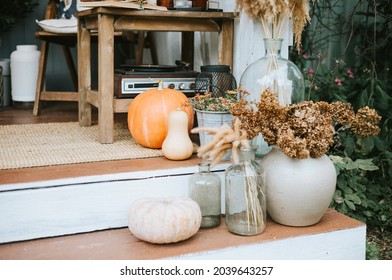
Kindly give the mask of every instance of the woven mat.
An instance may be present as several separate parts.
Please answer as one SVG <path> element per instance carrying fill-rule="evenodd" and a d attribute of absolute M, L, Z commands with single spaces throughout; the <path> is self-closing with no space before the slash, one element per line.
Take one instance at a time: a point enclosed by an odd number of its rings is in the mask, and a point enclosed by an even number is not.
<path fill-rule="evenodd" d="M 161 149 L 152 149 L 144 148 L 135 142 L 128 129 L 126 123 L 116 123 L 115 126 L 114 144 L 101 144 L 97 141 L 98 133 L 98 126 L 96 125 L 89 127 L 80 127 L 77 122 L 70 122 L 66 123 L 55 123 L 12 125 L 0 126 L 0 169 L 11 169 L 31 167 L 93 162 L 129 159 L 155 157 L 163 156 Z"/>

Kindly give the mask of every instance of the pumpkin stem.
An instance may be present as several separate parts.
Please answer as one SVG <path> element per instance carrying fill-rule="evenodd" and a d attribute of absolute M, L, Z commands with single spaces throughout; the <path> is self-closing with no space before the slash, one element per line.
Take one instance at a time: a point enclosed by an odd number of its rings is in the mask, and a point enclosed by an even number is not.
<path fill-rule="evenodd" d="M 162 91 L 163 89 L 163 82 L 161 79 L 158 83 L 158 91 Z"/>

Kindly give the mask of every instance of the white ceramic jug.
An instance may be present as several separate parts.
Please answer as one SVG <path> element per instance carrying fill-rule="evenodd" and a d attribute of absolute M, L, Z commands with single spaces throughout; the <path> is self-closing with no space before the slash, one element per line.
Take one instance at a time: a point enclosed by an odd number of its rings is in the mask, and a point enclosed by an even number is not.
<path fill-rule="evenodd" d="M 11 93 L 13 101 L 22 102 L 33 102 L 35 99 L 35 94 L 37 82 L 39 63 L 40 51 L 37 50 L 37 46 L 33 45 L 18 45 L 15 50 L 11 55 Z"/>

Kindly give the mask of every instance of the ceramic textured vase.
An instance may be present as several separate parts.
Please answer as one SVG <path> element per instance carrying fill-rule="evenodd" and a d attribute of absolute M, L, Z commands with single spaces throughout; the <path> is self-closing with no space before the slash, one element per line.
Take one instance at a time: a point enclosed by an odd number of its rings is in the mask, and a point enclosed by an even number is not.
<path fill-rule="evenodd" d="M 304 100 L 305 85 L 303 75 L 297 66 L 289 60 L 281 57 L 282 39 L 264 39 L 265 55 L 248 66 L 242 75 L 240 81 L 240 88 L 247 90 L 250 94 L 250 96 L 246 98 L 250 101 L 259 100 L 263 91 L 268 88 L 278 94 L 279 105 L 288 105 L 294 103 L 300 102 Z M 256 155 L 261 157 L 268 153 L 271 149 L 261 135 L 256 137 L 252 141 L 252 145 L 256 150 Z"/>
<path fill-rule="evenodd" d="M 336 186 L 337 175 L 333 162 L 325 155 L 318 158 L 297 159 L 289 158 L 279 148 L 273 148 L 272 151 L 261 160 L 261 165 L 266 169 L 267 201 L 267 212 L 274 221 L 281 224 L 291 226 L 307 226 L 315 224 L 319 222 L 328 208 L 332 200 Z"/>
<path fill-rule="evenodd" d="M 18 102 L 33 102 L 35 99 L 35 93 L 36 89 L 39 66 L 40 51 L 37 50 L 37 46 L 33 45 L 17 45 L 15 51 L 11 54 L 10 58 L 11 62 L 11 89 L 12 100 Z"/>

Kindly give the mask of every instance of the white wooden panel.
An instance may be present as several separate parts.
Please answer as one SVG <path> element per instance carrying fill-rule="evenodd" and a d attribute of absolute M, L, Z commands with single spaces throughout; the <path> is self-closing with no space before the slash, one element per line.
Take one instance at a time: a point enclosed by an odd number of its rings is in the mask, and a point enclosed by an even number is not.
<path fill-rule="evenodd" d="M 41 181 L 24 183 L 8 184 L 4 184 L 0 185 L 0 192 L 17 190 L 37 188 L 44 188 L 60 186 L 67 185 L 76 185 L 78 184 L 98 182 L 126 180 L 139 180 L 151 178 L 155 178 L 167 176 L 174 176 L 188 174 L 192 174 L 198 171 L 198 166 L 196 164 L 195 166 L 172 168 L 170 169 L 162 169 L 142 171 L 125 172 L 121 173 L 110 174 L 106 174 L 90 176 L 85 176 L 68 178 L 52 180 L 45 180 Z M 227 163 L 221 163 L 212 168 L 211 171 L 216 172 L 222 172 L 231 164 Z"/>
<path fill-rule="evenodd" d="M 36 182 L 25 184 L 5 185 L 1 186 L 0 199 L 0 243 L 83 232 L 127 226 L 128 210 L 132 202 L 136 199 L 147 196 L 159 197 L 164 196 L 188 196 L 188 177 L 197 171 L 197 167 L 115 174 Z M 222 178 L 222 189 L 224 189 L 223 180 L 223 168 L 215 172 Z M 224 190 L 221 196 L 224 197 Z"/>
<path fill-rule="evenodd" d="M 219 3 L 219 8 L 223 10 L 225 12 L 234 12 L 235 10 L 235 4 L 236 0 L 216 0 L 218 1 L 214 1 Z"/>
<path fill-rule="evenodd" d="M 234 41 L 233 74 L 239 84 L 241 75 L 250 64 L 263 57 L 265 54 L 263 31 L 261 23 L 250 19 L 245 13 L 241 13 L 238 19 L 235 20 Z M 292 34 L 287 30 L 284 35 L 281 53 L 282 57 L 288 59 L 288 46 L 291 41 Z"/>

